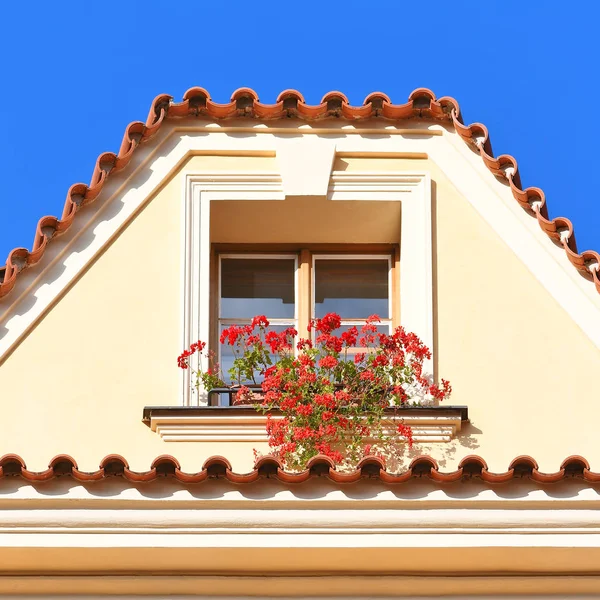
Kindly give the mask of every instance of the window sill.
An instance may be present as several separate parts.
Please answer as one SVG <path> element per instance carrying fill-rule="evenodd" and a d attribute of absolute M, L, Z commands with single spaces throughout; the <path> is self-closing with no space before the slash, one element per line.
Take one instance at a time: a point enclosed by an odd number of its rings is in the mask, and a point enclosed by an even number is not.
<path fill-rule="evenodd" d="M 151 406 L 144 408 L 142 421 L 165 442 L 187 442 L 191 441 L 210 442 L 266 442 L 267 438 L 265 430 L 266 416 L 249 407 L 205 407 Z M 464 406 L 445 406 L 443 407 L 425 407 L 390 410 L 390 420 L 399 420 L 412 427 L 415 442 L 450 442 L 461 430 L 462 423 L 468 421 L 468 408 Z"/>

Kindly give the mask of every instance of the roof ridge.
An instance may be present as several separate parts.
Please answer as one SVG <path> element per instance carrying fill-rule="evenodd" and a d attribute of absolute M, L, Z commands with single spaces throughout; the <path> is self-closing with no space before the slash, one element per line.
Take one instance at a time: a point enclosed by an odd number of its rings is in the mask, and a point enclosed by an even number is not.
<path fill-rule="evenodd" d="M 147 471 L 133 471 L 124 457 L 117 454 L 108 455 L 100 462 L 98 470 L 90 472 L 80 471 L 76 462 L 70 455 L 58 455 L 51 460 L 47 470 L 37 472 L 28 470 L 24 461 L 18 454 L 8 454 L 0 457 L 0 479 L 9 476 L 19 476 L 30 482 L 44 482 L 68 474 L 76 481 L 84 483 L 98 481 L 111 477 L 121 477 L 130 483 L 147 483 L 166 477 L 174 479 L 183 484 L 199 483 L 211 479 L 221 479 L 237 484 L 252 483 L 260 479 L 276 479 L 283 483 L 303 483 L 314 477 L 325 477 L 336 483 L 354 483 L 362 479 L 378 479 L 387 484 L 405 483 L 412 479 L 428 479 L 440 484 L 448 484 L 462 480 L 479 479 L 489 484 L 504 483 L 520 479 L 528 479 L 539 484 L 555 483 L 568 479 L 582 479 L 590 484 L 600 484 L 600 473 L 591 471 L 589 463 L 583 456 L 571 455 L 562 462 L 558 471 L 551 473 L 545 473 L 539 470 L 537 461 L 530 456 L 522 455 L 513 459 L 505 472 L 491 472 L 483 458 L 477 455 L 469 455 L 462 459 L 454 471 L 440 471 L 437 461 L 429 455 L 420 455 L 413 459 L 407 469 L 398 473 L 387 471 L 383 460 L 376 456 L 365 456 L 352 471 L 339 471 L 329 457 L 321 455 L 315 456 L 309 461 L 305 470 L 296 472 L 285 471 L 282 464 L 275 456 L 262 456 L 256 462 L 252 471 L 248 473 L 235 473 L 230 463 L 224 456 L 211 456 L 204 463 L 201 470 L 194 473 L 183 472 L 178 460 L 170 455 L 157 456 Z"/>
<path fill-rule="evenodd" d="M 362 106 L 351 106 L 346 96 L 337 90 L 326 93 L 319 104 L 309 106 L 300 92 L 290 89 L 280 92 L 275 104 L 261 104 L 256 92 L 249 88 L 240 88 L 233 92 L 229 103 L 214 103 L 205 88 L 193 87 L 186 91 L 181 102 L 175 103 L 170 95 L 160 94 L 152 102 L 146 122 L 136 121 L 126 126 L 119 153 L 105 152 L 98 156 L 89 185 L 77 183 L 69 187 L 61 217 L 45 216 L 38 221 L 32 249 L 15 248 L 9 252 L 5 265 L 0 268 L 0 300 L 12 291 L 21 271 L 38 263 L 42 258 L 48 243 L 68 230 L 73 223 L 79 208 L 93 202 L 99 195 L 110 175 L 120 171 L 128 165 L 136 148 L 143 142 L 153 137 L 167 118 L 202 117 L 218 120 L 243 117 L 270 120 L 292 117 L 310 121 L 338 118 L 354 121 L 378 118 L 395 121 L 416 118 L 451 122 L 460 137 L 480 155 L 486 167 L 498 178 L 507 182 L 515 199 L 527 213 L 536 218 L 542 230 L 556 243 L 562 246 L 571 264 L 586 278 L 593 282 L 600 294 L 600 254 L 592 249 L 578 253 L 572 222 L 563 216 L 549 219 L 545 194 L 539 187 L 522 188 L 517 162 L 513 156 L 504 154 L 494 158 L 488 131 L 484 124 L 464 125 L 458 103 L 451 97 L 436 98 L 433 92 L 425 87 L 412 91 L 406 104 L 393 104 L 388 96 L 380 92 L 371 93 L 365 99 Z"/>

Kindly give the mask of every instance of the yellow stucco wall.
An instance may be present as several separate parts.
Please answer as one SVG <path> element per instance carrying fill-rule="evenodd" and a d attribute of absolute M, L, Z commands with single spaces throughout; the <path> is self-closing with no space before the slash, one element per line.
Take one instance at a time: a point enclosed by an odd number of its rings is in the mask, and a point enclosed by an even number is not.
<path fill-rule="evenodd" d="M 154 457 L 166 453 L 176 455 L 185 471 L 197 471 L 208 456 L 221 453 L 231 460 L 236 470 L 250 470 L 254 443 L 165 443 L 141 421 L 143 406 L 179 404 L 179 375 L 175 359 L 179 352 L 181 303 L 181 177 L 176 174 L 25 338 L 0 367 L 2 414 L 0 421 L 0 453 L 20 453 L 30 469 L 42 470 L 54 455 L 65 452 L 76 458 L 81 469 L 94 470 L 105 455 L 116 452 L 126 457 L 134 470 L 147 470 Z M 436 337 L 439 374 L 451 381 L 455 390 L 450 403 L 468 405 L 472 423 L 454 443 L 415 447 L 411 454 L 429 453 L 438 459 L 443 469 L 453 469 L 465 454 L 481 454 L 493 470 L 505 470 L 513 457 L 531 453 L 545 470 L 555 470 L 568 454 L 582 454 L 600 469 L 600 452 L 595 437 L 600 408 L 594 398 L 591 381 L 600 367 L 600 352 L 492 229 L 481 218 L 430 160 L 343 159 L 335 169 L 428 170 L 434 183 L 434 230 Z M 196 156 L 181 169 L 187 172 L 226 170 L 276 170 L 276 159 Z"/>

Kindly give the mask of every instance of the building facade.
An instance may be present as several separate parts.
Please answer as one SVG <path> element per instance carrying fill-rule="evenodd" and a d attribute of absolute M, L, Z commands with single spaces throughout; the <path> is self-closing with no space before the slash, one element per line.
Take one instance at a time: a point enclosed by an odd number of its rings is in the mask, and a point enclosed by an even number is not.
<path fill-rule="evenodd" d="M 298 91 L 284 91 L 273 105 L 262 104 L 251 89 L 236 90 L 229 104 L 215 104 L 205 90 L 192 87 L 178 103 L 166 95 L 154 99 L 147 121 L 129 124 L 119 152 L 100 155 L 90 182 L 70 188 L 62 216 L 40 219 L 31 250 L 14 249 L 0 275 L 0 456 L 0 595 L 155 595 L 316 597 L 558 595 L 600 594 L 599 450 L 595 417 L 600 415 L 596 379 L 600 364 L 600 256 L 594 252 L 578 253 L 568 219 L 549 219 L 542 190 L 522 187 L 514 158 L 494 157 L 484 125 L 464 126 L 457 102 L 420 88 L 402 105 L 377 92 L 354 108 L 340 92 L 327 93 L 320 105 L 307 105 Z M 425 367 L 433 380 L 450 379 L 454 393 L 439 409 L 405 414 L 417 441 L 392 469 L 371 457 L 349 472 L 317 457 L 304 472 L 290 472 L 268 457 L 255 464 L 253 449 L 268 454 L 263 417 L 250 411 L 207 406 L 207 394 L 194 391 L 188 371 L 177 370 L 176 356 L 193 341 L 203 339 L 217 351 L 220 329 L 259 312 L 301 331 L 332 298 L 341 311 L 347 298 L 381 310 L 385 327 L 403 326 L 419 335 L 433 352 Z M 267 282 L 255 298 L 250 291 L 259 279 Z"/>

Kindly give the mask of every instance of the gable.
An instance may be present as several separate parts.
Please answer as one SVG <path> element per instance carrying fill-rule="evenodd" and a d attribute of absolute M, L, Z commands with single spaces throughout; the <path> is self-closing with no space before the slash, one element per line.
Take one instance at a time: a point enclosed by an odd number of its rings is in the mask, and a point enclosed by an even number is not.
<path fill-rule="evenodd" d="M 142 406 L 179 404 L 181 380 L 174 361 L 181 348 L 182 180 L 196 172 L 271 172 L 277 169 L 276 156 L 198 156 L 188 159 L 171 171 L 93 258 L 13 349 L 0 367 L 4 395 L 10 399 L 0 433 L 5 445 L 24 457 L 30 470 L 44 469 L 50 455 L 67 452 L 76 456 L 80 469 L 94 471 L 104 455 L 116 452 L 126 457 L 132 468 L 142 471 L 148 467 L 148 458 L 165 453 L 162 441 L 141 422 Z M 449 471 L 474 450 L 485 457 L 491 469 L 501 472 L 518 453 L 534 455 L 544 470 L 552 471 L 569 453 L 582 453 L 591 460 L 600 460 L 594 442 L 596 408 L 588 392 L 588 374 L 599 368 L 600 354 L 588 335 L 579 327 L 548 289 L 431 158 L 344 157 L 335 160 L 332 170 L 350 173 L 428 172 L 432 182 L 436 370 L 454 383 L 454 402 L 468 405 L 473 424 L 465 427 L 464 435 L 444 447 L 422 445 L 418 451 L 430 453 Z M 226 455 L 238 473 L 251 469 L 251 444 L 179 442 L 175 451 L 183 469 L 193 473 L 209 454 Z M 557 414 L 562 421 L 565 398 L 585 412 L 588 418 L 561 435 L 561 445 L 548 432 L 556 429 Z M 107 216 L 100 215 L 100 222 L 89 225 L 97 233 Z M 31 411 L 31 399 L 45 399 Z M 148 164 L 146 172 L 158 172 L 158 165 Z M 301 196 L 279 202 L 303 203 Z M 48 359 L 49 343 L 56 360 Z M 121 195 L 111 202 L 123 206 Z M 36 377 L 29 375 L 34 364 Z"/>
<path fill-rule="evenodd" d="M 597 253 L 576 254 L 570 224 L 564 219 L 547 220 L 541 191 L 521 189 L 513 158 L 493 158 L 483 126 L 462 127 L 456 102 L 419 89 L 405 105 L 394 105 L 382 94 L 372 94 L 362 107 L 350 107 L 341 93 L 329 93 L 318 106 L 308 106 L 297 92 L 285 91 L 274 105 L 261 104 L 252 90 L 237 90 L 230 104 L 218 105 L 196 87 L 177 105 L 164 95 L 154 101 L 147 122 L 129 125 L 119 155 L 103 154 L 89 186 L 71 188 L 62 219 L 41 220 L 32 251 L 13 251 L 0 288 L 0 396 L 2 400 L 0 477 L 3 511 L 0 590 L 33 594 L 197 594 L 290 596 L 290 589 L 306 595 L 376 595 L 555 594 L 591 593 L 597 590 L 597 485 L 600 480 L 600 451 L 596 442 L 598 408 L 592 382 L 600 364 Z M 451 400 L 471 421 L 454 423 L 456 435 L 440 436 L 430 412 L 417 447 L 403 446 L 399 464 L 391 465 L 370 454 L 348 471 L 323 456 L 314 457 L 301 472 L 290 472 L 272 455 L 254 462 L 252 450 L 269 451 L 262 438 L 211 439 L 206 424 L 218 411 L 190 406 L 199 398 L 184 397 L 190 382 L 176 366 L 176 356 L 196 332 L 211 334 L 219 311 L 219 262 L 225 252 L 260 245 L 272 252 L 290 252 L 306 276 L 307 257 L 329 244 L 357 260 L 369 255 L 363 245 L 385 247 L 394 322 L 412 326 L 434 349 L 428 369 L 451 380 L 455 390 Z M 164 437 L 141 421 L 147 407 L 167 414 L 204 415 L 208 435 L 192 437 L 187 429 Z M 227 414 L 225 428 L 235 428 L 234 413 L 253 413 L 247 408 Z"/>
<path fill-rule="evenodd" d="M 79 208 L 93 202 L 108 185 L 109 175 L 113 177 L 128 166 L 142 143 L 164 133 L 161 129 L 168 120 L 195 117 L 223 120 L 245 118 L 272 120 L 295 118 L 311 122 L 327 119 L 348 119 L 355 123 L 361 121 L 368 123 L 379 117 L 383 120 L 394 121 L 407 119 L 432 120 L 441 124 L 451 123 L 457 133 L 482 160 L 486 168 L 496 177 L 509 186 L 512 196 L 526 212 L 536 217 L 541 229 L 564 248 L 567 257 L 573 266 L 600 291 L 600 255 L 593 251 L 578 253 L 571 223 L 567 218 L 560 217 L 549 220 L 543 191 L 538 188 L 522 188 L 516 160 L 510 155 L 493 156 L 488 131 L 483 124 L 464 125 L 458 104 L 452 97 L 437 98 L 429 89 L 420 88 L 413 91 L 405 105 L 394 105 L 386 95 L 379 92 L 372 93 L 366 98 L 362 107 L 350 106 L 346 97 L 337 91 L 325 95 L 319 105 L 311 106 L 306 104 L 302 95 L 294 90 L 285 90 L 278 97 L 275 105 L 262 104 L 253 90 L 246 88 L 235 90 L 228 105 L 214 103 L 205 89 L 196 87 L 187 90 L 181 103 L 173 103 L 170 95 L 159 95 L 152 103 L 146 123 L 134 122 L 127 127 L 118 154 L 108 152 L 99 156 L 89 185 L 75 183 L 68 192 L 62 217 L 45 217 L 39 220 L 31 253 L 23 248 L 14 249 L 9 255 L 6 265 L 0 271 L 0 298 L 11 292 L 21 271 L 37 263 L 44 255 L 48 242 L 56 235 L 63 235 L 71 226 Z M 302 154 L 302 160 L 309 163 L 313 171 L 320 171 L 322 178 L 326 173 L 323 160 L 311 148 Z M 281 170 L 295 182 L 288 182 L 288 187 L 296 184 L 298 190 L 302 189 L 302 180 L 294 175 L 295 168 L 289 169 L 282 163 Z M 365 128 L 362 133 L 380 134 L 383 127 Z M 234 131 L 255 133 L 258 129 L 237 127 Z M 281 144 L 279 149 L 298 145 L 297 140 Z M 289 132 L 290 128 L 283 126 L 282 133 Z M 432 135 L 436 132 L 436 128 L 428 128 Z M 308 128 L 302 133 L 315 133 Z M 404 133 L 415 134 L 415 129 Z M 329 133 L 336 133 L 335 126 Z M 271 128 L 274 134 L 278 128 Z"/>
<path fill-rule="evenodd" d="M 344 156 L 431 157 L 486 220 L 518 255 L 596 345 L 600 344 L 599 297 L 586 280 L 595 277 L 595 265 L 588 255 L 582 273 L 569 268 L 569 254 L 558 253 L 527 213 L 514 200 L 514 178 L 509 171 L 510 186 L 499 184 L 497 177 L 505 171 L 492 167 L 488 157 L 483 161 L 441 122 L 431 124 L 420 121 L 401 122 L 407 127 L 388 126 L 386 122 L 367 121 L 365 126 L 326 123 L 309 127 L 301 125 L 302 138 L 298 138 L 296 124 L 290 122 L 249 126 L 244 122 L 223 125 L 212 123 L 187 121 L 183 127 L 178 121 L 166 122 L 159 127 L 147 128 L 149 138 L 154 136 L 152 145 L 140 146 L 134 156 L 131 150 L 110 169 L 110 178 L 105 167 L 110 161 L 108 156 L 102 156 L 90 187 L 82 201 L 82 187 L 78 184 L 69 193 L 76 199 L 64 209 L 71 216 L 55 230 L 62 231 L 60 244 L 41 245 L 26 261 L 19 250 L 20 264 L 35 263 L 44 252 L 47 264 L 43 274 L 37 269 L 7 268 L 2 286 L 3 293 L 13 288 L 18 273 L 21 283 L 12 297 L 3 301 L 6 311 L 0 323 L 0 356 L 4 354 L 35 321 L 111 238 L 182 163 L 194 154 L 227 156 L 236 155 L 275 158 L 273 176 L 281 181 L 287 195 L 308 180 L 321 195 L 328 180 L 322 173 L 315 177 L 313 164 L 304 165 L 303 160 L 310 155 L 320 156 L 325 167 L 332 156 L 343 162 Z M 419 109 L 413 108 L 413 116 L 433 117 L 414 98 L 429 97 L 424 91 L 410 99 Z M 474 139 L 482 143 L 483 129 L 473 125 Z M 164 97 L 151 114 L 158 115 L 164 108 Z M 49 232 L 53 229 L 44 221 L 37 230 Z M 123 198 L 121 206 L 111 200 L 116 193 Z M 438 106 L 455 106 L 447 99 L 441 99 Z M 501 157 L 499 164 L 510 171 L 506 157 Z M 80 224 L 77 228 L 70 227 L 76 213 Z M 174 116 L 183 114 L 183 107 L 168 113 Z M 289 148 L 302 148 L 301 159 Z M 540 220 L 540 203 L 536 200 L 534 205 Z M 105 199 L 95 202 L 101 188 Z M 69 239 L 77 240 L 76 247 L 69 247 Z M 457 128 L 458 133 L 464 137 L 466 129 Z M 136 128 L 131 125 L 125 138 Z M 561 234 L 563 242 L 570 242 L 565 235 Z M 433 114 L 437 118 L 449 111 Z M 73 212 L 75 205 L 85 207 Z"/>
<path fill-rule="evenodd" d="M 131 124 L 119 155 L 102 155 L 90 186 L 73 186 L 61 221 L 49 218 L 40 222 L 33 252 L 12 252 L 1 286 L 4 313 L 0 320 L 0 377 L 6 414 L 0 432 L 6 447 L 22 456 L 31 470 L 43 470 L 52 454 L 75 454 L 80 469 L 94 471 L 106 454 L 121 453 L 135 470 L 145 471 L 151 458 L 165 453 L 163 441 L 140 421 L 143 405 L 180 406 L 190 384 L 175 367 L 175 358 L 194 336 L 186 306 L 191 302 L 209 305 L 208 286 L 198 286 L 196 273 L 185 274 L 190 264 L 201 270 L 212 243 L 359 243 L 400 244 L 399 317 L 433 346 L 432 372 L 453 381 L 453 404 L 468 404 L 471 420 L 457 437 L 445 445 L 420 444 L 417 452 L 431 454 L 448 472 L 474 451 L 485 457 L 492 471 L 503 472 L 517 454 L 533 455 L 543 469 L 554 472 L 568 454 L 584 454 L 591 462 L 600 460 L 594 441 L 598 411 L 587 382 L 600 365 L 600 304 L 595 253 L 576 254 L 567 220 L 547 221 L 540 190 L 520 190 L 515 163 L 510 157 L 491 158 L 487 134 L 480 126 L 462 127 L 455 102 L 418 91 L 404 107 L 390 106 L 385 99 L 371 98 L 369 110 L 350 109 L 336 95 L 311 114 L 299 99 L 282 98 L 279 116 L 295 114 L 304 120 L 256 121 L 268 109 L 242 94 L 226 109 L 188 95 L 182 106 L 156 100 L 146 125 Z M 252 443 L 178 441 L 176 453 L 184 471 L 195 472 L 209 455 L 223 454 L 238 473 L 252 470 Z M 192 182 L 200 180 L 211 199 L 211 212 L 186 215 Z M 199 248 L 189 243 L 189 228 L 201 221 L 208 231 Z M 189 295 L 188 285 L 196 286 L 197 296 Z M 47 244 L 53 231 L 62 234 Z M 404 468 L 414 455 L 406 453 Z"/>

